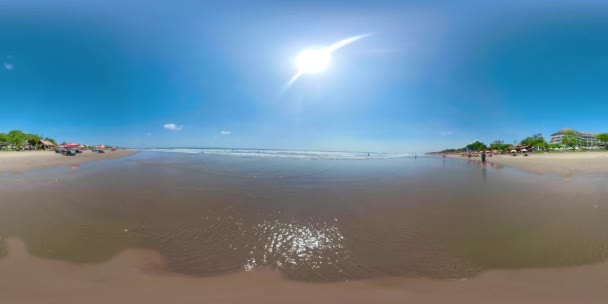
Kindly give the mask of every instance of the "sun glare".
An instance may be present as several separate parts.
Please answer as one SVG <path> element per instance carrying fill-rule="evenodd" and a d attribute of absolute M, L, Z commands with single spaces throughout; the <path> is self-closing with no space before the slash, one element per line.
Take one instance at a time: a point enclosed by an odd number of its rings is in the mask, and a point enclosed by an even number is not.
<path fill-rule="evenodd" d="M 309 49 L 301 52 L 297 57 L 296 62 L 296 66 L 300 73 L 308 73 L 312 74 L 321 72 L 325 70 L 329 65 L 331 57 L 331 52 L 326 49 Z"/>
<path fill-rule="evenodd" d="M 324 48 L 307 49 L 298 54 L 295 61 L 295 65 L 298 71 L 283 87 L 281 90 L 281 94 L 287 90 L 298 78 L 305 74 L 314 74 L 319 73 L 327 69 L 330 63 L 332 53 L 337 50 L 369 35 L 370 34 L 364 34 L 344 39 Z"/>

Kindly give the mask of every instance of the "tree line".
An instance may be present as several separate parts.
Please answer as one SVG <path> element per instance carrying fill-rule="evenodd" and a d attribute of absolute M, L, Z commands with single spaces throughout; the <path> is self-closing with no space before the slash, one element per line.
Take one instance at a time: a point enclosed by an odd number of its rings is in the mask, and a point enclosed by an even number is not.
<path fill-rule="evenodd" d="M 565 147 L 574 148 L 578 147 L 581 142 L 581 139 L 575 131 L 569 130 L 563 133 L 562 139 L 561 143 L 555 143 L 549 144 L 542 135 L 541 133 L 531 135 L 520 141 L 519 145 L 531 147 L 541 150 L 555 149 Z M 489 146 L 480 141 L 476 141 L 462 148 L 452 149 L 447 149 L 440 152 L 441 153 L 453 153 L 471 151 L 476 151 L 495 150 L 502 151 L 514 149 L 514 145 L 506 144 L 501 140 L 494 140 Z M 601 133 L 596 136 L 597 140 L 606 144 L 608 149 L 608 133 Z"/>
<path fill-rule="evenodd" d="M 7 133 L 0 133 L 0 146 L 14 146 L 17 150 L 21 150 L 25 145 L 38 146 L 41 140 L 52 142 L 57 147 L 57 143 L 54 138 L 44 137 L 38 134 L 26 133 L 20 130 L 12 130 Z"/>

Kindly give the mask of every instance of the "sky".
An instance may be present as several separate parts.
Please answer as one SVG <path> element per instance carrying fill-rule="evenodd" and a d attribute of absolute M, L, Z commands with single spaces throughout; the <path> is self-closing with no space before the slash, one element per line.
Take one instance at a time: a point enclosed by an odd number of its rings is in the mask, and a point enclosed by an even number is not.
<path fill-rule="evenodd" d="M 604 1 L 314 1 L 61 1 L 0 0 L 0 133 L 15 129 L 51 137 L 59 141 L 134 147 L 221 147 L 393 152 L 424 152 L 463 146 L 478 139 L 487 143 L 498 139 L 510 143 L 540 132 L 546 137 L 563 128 L 592 132 L 608 132 L 608 4 Z M 318 74 L 304 74 L 286 89 L 285 85 L 298 71 L 293 62 L 300 51 L 313 47 L 322 47 L 361 34 L 369 35 L 335 51 L 328 69 Z"/>

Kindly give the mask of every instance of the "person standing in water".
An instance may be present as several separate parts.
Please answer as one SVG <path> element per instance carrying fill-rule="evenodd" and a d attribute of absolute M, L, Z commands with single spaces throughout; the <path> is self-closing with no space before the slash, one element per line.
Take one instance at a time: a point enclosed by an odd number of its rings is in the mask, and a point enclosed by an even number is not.
<path fill-rule="evenodd" d="M 482 151 L 481 156 L 482 163 L 485 163 L 486 161 L 486 155 L 485 151 Z"/>

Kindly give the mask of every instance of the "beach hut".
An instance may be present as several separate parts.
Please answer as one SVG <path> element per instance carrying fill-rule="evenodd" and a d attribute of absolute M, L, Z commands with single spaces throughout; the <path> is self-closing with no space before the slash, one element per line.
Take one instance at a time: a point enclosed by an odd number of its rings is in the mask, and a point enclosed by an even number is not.
<path fill-rule="evenodd" d="M 41 148 L 41 149 L 46 150 L 54 150 L 55 148 L 55 144 L 52 143 L 52 142 L 44 140 L 40 140 L 39 143 L 38 143 Z"/>

